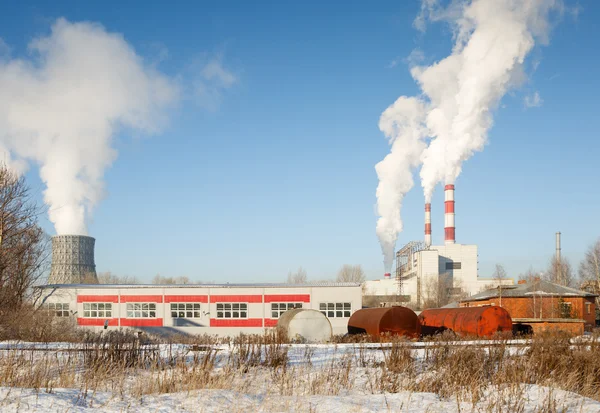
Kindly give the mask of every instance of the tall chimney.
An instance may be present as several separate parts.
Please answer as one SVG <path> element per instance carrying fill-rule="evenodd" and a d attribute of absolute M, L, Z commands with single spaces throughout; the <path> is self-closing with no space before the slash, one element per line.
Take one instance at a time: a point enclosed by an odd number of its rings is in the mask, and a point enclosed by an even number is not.
<path fill-rule="evenodd" d="M 454 193 L 455 187 L 451 184 L 445 186 L 445 244 L 447 245 L 455 243 L 455 208 Z"/>
<path fill-rule="evenodd" d="M 425 244 L 427 247 L 431 246 L 432 241 L 431 236 L 431 203 L 426 203 L 425 206 Z"/>
<path fill-rule="evenodd" d="M 560 264 L 561 258 L 561 232 L 557 232 L 556 235 L 556 260 L 558 264 Z"/>
<path fill-rule="evenodd" d="M 49 284 L 78 284 L 84 282 L 97 284 L 98 283 L 94 258 L 94 253 L 95 239 L 89 236 L 71 235 L 57 235 L 52 238 L 52 253 L 51 270 L 48 281 Z"/>

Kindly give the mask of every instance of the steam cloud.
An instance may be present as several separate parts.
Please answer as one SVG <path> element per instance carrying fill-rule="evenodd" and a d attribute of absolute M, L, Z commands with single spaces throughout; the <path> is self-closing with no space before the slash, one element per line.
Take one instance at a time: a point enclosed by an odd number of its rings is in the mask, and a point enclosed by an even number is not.
<path fill-rule="evenodd" d="M 10 166 L 21 172 L 25 170 L 28 162 L 36 162 L 40 168 L 40 176 L 47 186 L 43 198 L 49 207 L 49 216 L 59 234 L 87 234 L 87 222 L 94 207 L 102 197 L 104 192 L 103 175 L 105 170 L 116 159 L 116 152 L 111 146 L 112 138 L 121 126 L 147 133 L 157 133 L 167 120 L 167 108 L 178 100 L 179 90 L 176 82 L 145 63 L 120 35 L 106 32 L 103 27 L 90 23 L 72 23 L 60 18 L 54 24 L 49 35 L 32 41 L 29 45 L 30 56 L 26 59 L 12 59 L 0 54 L 0 148 Z"/>
<path fill-rule="evenodd" d="M 379 220 L 377 224 L 377 233 L 383 250 L 385 270 L 391 269 L 397 235 L 403 229 L 400 213 L 403 198 L 413 185 L 412 170 L 422 163 L 420 176 L 426 202 L 430 202 L 434 188 L 439 183 L 453 184 L 462 171 L 462 163 L 485 146 L 488 131 L 493 123 L 491 112 L 510 88 L 517 86 L 525 80 L 524 61 L 537 41 L 546 42 L 549 29 L 549 15 L 554 10 L 563 11 L 562 1 L 556 0 L 488 0 L 454 1 L 446 8 L 440 6 L 438 0 L 423 0 L 420 14 L 415 21 L 415 26 L 423 31 L 428 21 L 448 21 L 453 28 L 455 42 L 451 55 L 429 66 L 416 66 L 411 69 L 411 75 L 418 83 L 423 93 L 421 98 L 401 97 L 381 115 L 379 127 L 390 140 L 392 146 L 390 154 L 375 167 L 380 181 L 377 190 Z"/>

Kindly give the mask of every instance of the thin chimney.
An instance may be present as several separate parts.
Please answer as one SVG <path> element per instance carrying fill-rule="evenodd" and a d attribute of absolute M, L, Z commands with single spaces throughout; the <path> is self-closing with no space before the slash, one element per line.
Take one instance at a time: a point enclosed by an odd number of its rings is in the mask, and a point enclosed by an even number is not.
<path fill-rule="evenodd" d="M 455 243 L 455 203 L 454 196 L 455 186 L 451 184 L 445 186 L 445 244 L 447 245 Z"/>
<path fill-rule="evenodd" d="M 560 264 L 561 256 L 561 232 L 557 232 L 556 235 L 556 260 L 558 264 Z"/>
<path fill-rule="evenodd" d="M 425 244 L 427 247 L 431 246 L 432 242 L 431 229 L 431 203 L 426 203 L 425 206 Z"/>

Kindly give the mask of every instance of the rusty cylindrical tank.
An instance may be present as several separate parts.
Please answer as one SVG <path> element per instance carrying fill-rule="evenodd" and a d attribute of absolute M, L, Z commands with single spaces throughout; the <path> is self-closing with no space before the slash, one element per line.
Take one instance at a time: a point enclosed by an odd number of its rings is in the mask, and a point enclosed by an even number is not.
<path fill-rule="evenodd" d="M 422 311 L 419 316 L 422 333 L 428 335 L 450 330 L 459 335 L 467 336 L 488 337 L 493 335 L 498 332 L 512 332 L 512 320 L 509 314 L 504 308 L 497 306 L 483 306 L 481 307 L 470 307 L 450 308 L 428 309 Z"/>
<path fill-rule="evenodd" d="M 401 335 L 413 338 L 419 337 L 421 332 L 420 325 L 417 315 L 409 308 L 398 306 L 392 307 L 368 308 L 357 310 L 350 318 L 348 324 L 348 334 L 359 334 L 366 333 L 373 336 L 379 336 L 385 333 L 393 335 Z"/>

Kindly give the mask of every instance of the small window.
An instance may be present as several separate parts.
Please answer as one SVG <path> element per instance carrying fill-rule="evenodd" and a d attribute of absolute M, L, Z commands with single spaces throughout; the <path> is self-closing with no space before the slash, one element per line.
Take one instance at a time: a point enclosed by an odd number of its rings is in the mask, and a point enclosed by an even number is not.
<path fill-rule="evenodd" d="M 587 302 L 589 303 L 585 303 L 586 305 L 586 311 L 587 315 L 590 315 L 591 313 L 591 303 Z"/>
<path fill-rule="evenodd" d="M 445 265 L 446 270 L 462 269 L 461 268 L 461 262 L 446 262 Z"/>

